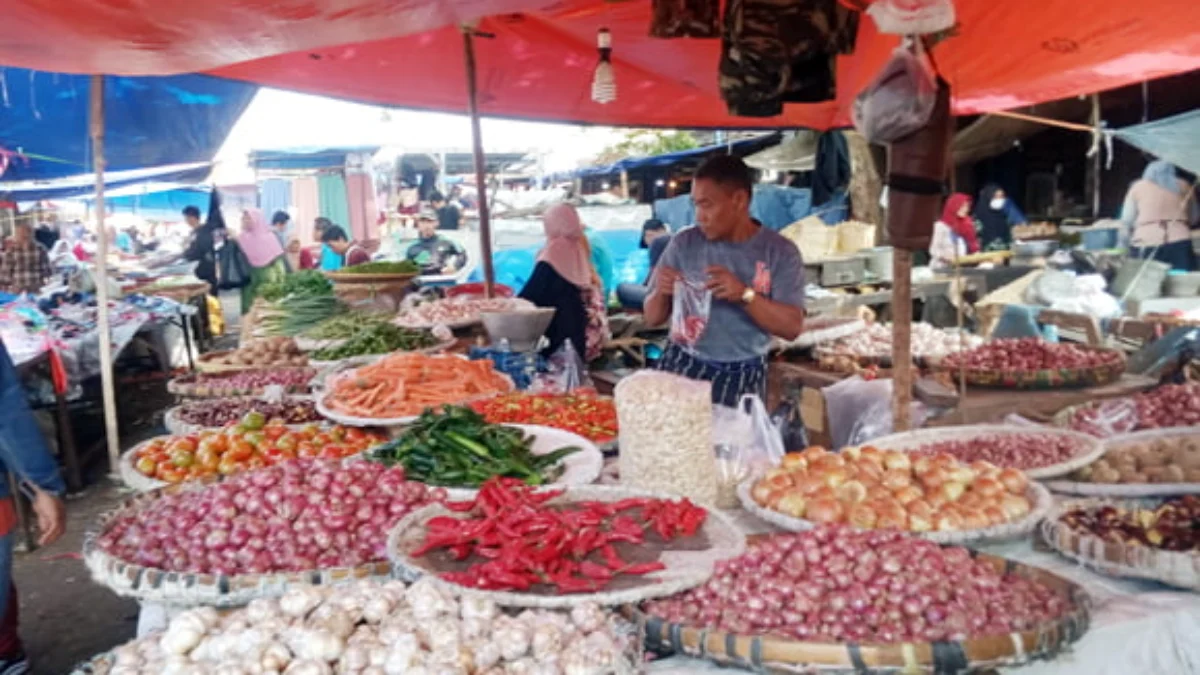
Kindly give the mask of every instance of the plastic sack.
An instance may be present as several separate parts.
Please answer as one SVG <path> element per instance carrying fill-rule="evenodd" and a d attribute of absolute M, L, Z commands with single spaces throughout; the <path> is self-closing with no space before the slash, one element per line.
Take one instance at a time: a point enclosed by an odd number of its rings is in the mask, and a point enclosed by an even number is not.
<path fill-rule="evenodd" d="M 675 282 L 670 332 L 671 342 L 692 351 L 706 330 L 712 303 L 712 293 L 702 283 L 681 279 Z"/>
<path fill-rule="evenodd" d="M 880 33 L 898 35 L 915 35 L 936 33 L 952 28 L 956 22 L 955 9 L 952 0 L 876 0 L 867 10 L 867 14 L 873 19 Z"/>
<path fill-rule="evenodd" d="M 905 138 L 923 127 L 929 122 L 937 100 L 936 74 L 918 41 L 915 51 L 902 46 L 895 50 L 891 58 L 872 82 L 856 97 L 852 111 L 852 120 L 855 127 L 870 143 L 885 144 Z"/>
<path fill-rule="evenodd" d="M 832 447 L 836 449 L 864 444 L 871 440 L 893 433 L 894 425 L 892 406 L 893 381 L 889 379 L 879 380 L 865 380 L 856 375 L 821 390 L 825 398 Z M 929 408 L 915 400 L 910 407 L 910 429 L 919 428 L 929 416 Z"/>
<path fill-rule="evenodd" d="M 715 455 L 718 486 L 717 507 L 722 508 L 734 508 L 738 507 L 737 488 L 740 483 L 750 477 L 780 463 L 785 452 L 780 428 L 773 422 L 762 400 L 756 395 L 748 394 L 741 397 L 737 409 L 718 405 L 713 406 L 712 436 Z"/>

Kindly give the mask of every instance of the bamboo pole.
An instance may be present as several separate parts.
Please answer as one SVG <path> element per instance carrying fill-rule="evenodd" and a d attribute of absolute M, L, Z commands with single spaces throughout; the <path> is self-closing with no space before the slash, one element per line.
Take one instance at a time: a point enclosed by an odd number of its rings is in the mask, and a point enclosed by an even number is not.
<path fill-rule="evenodd" d="M 495 273 L 493 264 L 491 228 L 487 194 L 485 154 L 484 155 L 477 101 L 476 63 L 473 41 L 473 28 L 463 26 L 464 56 L 467 83 L 468 107 L 472 132 L 473 155 L 477 189 L 478 206 L 480 225 L 479 235 L 486 297 L 491 299 L 494 294 Z"/>
<path fill-rule="evenodd" d="M 911 407 L 913 382 L 911 348 L 912 304 L 911 272 L 912 268 L 912 251 L 898 247 L 893 250 L 893 297 L 892 310 L 893 332 L 893 430 L 897 432 L 908 431 L 910 427 L 911 417 L 909 412 Z"/>
<path fill-rule="evenodd" d="M 104 177 L 105 162 L 104 155 L 104 75 L 92 75 L 90 91 L 90 133 L 92 145 L 95 180 L 95 214 L 97 225 L 97 261 L 93 268 L 93 277 L 96 287 L 98 314 L 99 348 L 103 404 L 106 435 L 111 472 L 116 475 L 119 471 L 120 447 L 115 397 L 111 332 L 109 322 L 107 260 L 108 244 L 105 220 Z"/>

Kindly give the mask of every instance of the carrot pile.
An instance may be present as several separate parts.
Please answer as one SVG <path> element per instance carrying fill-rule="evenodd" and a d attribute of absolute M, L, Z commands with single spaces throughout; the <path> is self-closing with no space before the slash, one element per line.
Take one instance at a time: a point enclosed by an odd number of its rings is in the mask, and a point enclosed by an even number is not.
<path fill-rule="evenodd" d="M 453 355 L 428 355 L 410 352 L 393 354 L 371 365 L 361 367 L 332 386 L 324 401 L 329 410 L 357 417 L 387 419 L 419 415 L 427 408 L 460 402 L 479 396 L 510 391 L 512 382 L 495 370 L 490 360 L 470 361 Z"/>

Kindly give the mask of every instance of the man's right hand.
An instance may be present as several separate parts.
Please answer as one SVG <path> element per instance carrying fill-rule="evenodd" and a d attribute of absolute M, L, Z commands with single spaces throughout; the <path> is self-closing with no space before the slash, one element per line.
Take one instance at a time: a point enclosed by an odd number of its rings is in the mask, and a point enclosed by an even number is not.
<path fill-rule="evenodd" d="M 65 531 L 66 525 L 66 509 L 63 500 L 54 494 L 35 488 L 35 494 L 32 505 L 41 535 L 38 541 L 38 546 L 48 546 L 60 538 Z"/>
<path fill-rule="evenodd" d="M 664 266 L 660 266 L 655 270 L 656 286 L 656 291 L 658 294 L 666 297 L 673 296 L 675 284 L 680 278 L 680 272 L 676 269 Z"/>

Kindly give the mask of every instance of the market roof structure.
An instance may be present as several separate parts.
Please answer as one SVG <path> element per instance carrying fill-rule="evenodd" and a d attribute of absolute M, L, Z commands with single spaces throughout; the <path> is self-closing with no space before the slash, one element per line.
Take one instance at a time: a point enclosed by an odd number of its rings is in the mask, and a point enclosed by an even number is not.
<path fill-rule="evenodd" d="M 856 53 L 839 59 L 838 100 L 821 104 L 788 106 L 782 116 L 762 118 L 731 117 L 720 97 L 716 79 L 721 40 L 662 40 L 648 37 L 651 3 L 587 0 L 309 0 L 303 3 L 254 0 L 163 1 L 152 3 L 98 3 L 93 0 L 9 0 L 0 27 L 0 63 L 77 72 L 160 74 L 201 71 L 262 84 L 373 103 L 456 112 L 465 112 L 464 59 L 459 24 L 474 20 L 483 38 L 475 40 L 481 115 L 617 125 L 734 128 L 799 126 L 820 129 L 848 125 L 850 104 L 897 45 L 896 37 L 878 35 L 871 20 L 862 20 Z M 1189 0 L 1004 0 L 957 1 L 958 33 L 934 50 L 940 70 L 952 84 L 957 114 L 971 114 L 1025 106 L 1200 68 L 1200 3 Z M 591 101 L 590 92 L 599 28 L 610 29 L 619 99 L 605 106 Z"/>

